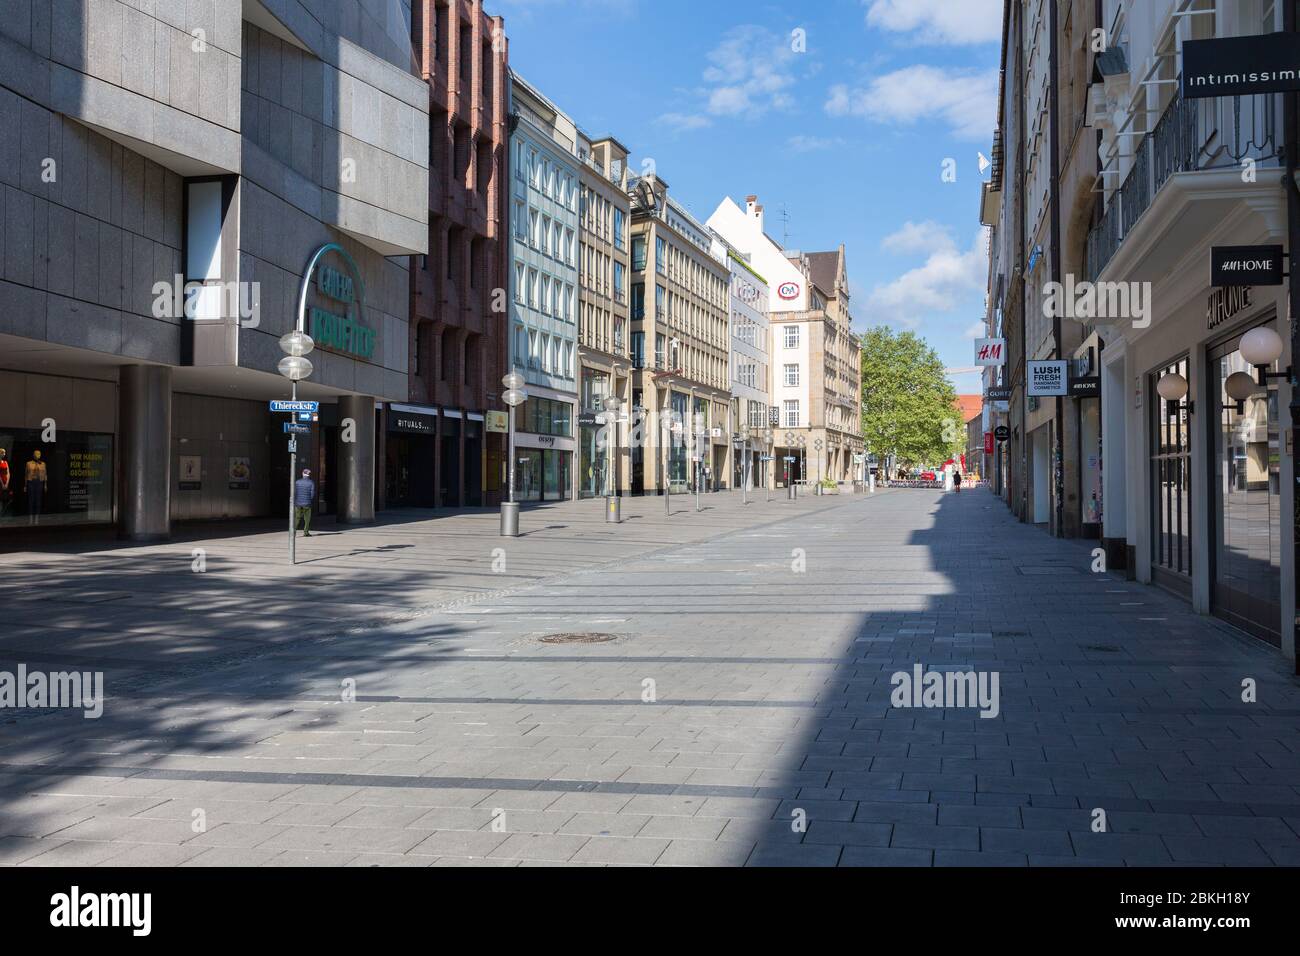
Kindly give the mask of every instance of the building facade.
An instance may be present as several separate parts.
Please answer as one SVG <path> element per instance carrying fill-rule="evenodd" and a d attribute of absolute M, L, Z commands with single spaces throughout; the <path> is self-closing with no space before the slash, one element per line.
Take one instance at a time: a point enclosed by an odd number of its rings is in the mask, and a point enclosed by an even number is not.
<path fill-rule="evenodd" d="M 45 479 L 26 483 L 4 507 L 0 524 L 111 523 L 130 539 L 165 538 L 174 520 L 285 514 L 290 476 L 285 416 L 269 413 L 267 400 L 289 398 L 290 384 L 277 373 L 278 339 L 300 323 L 317 340 L 312 377 L 298 386 L 299 397 L 321 402 L 318 417 L 298 439 L 298 458 L 316 471 L 321 509 L 348 523 L 372 520 L 383 473 L 376 456 L 376 401 L 403 401 L 408 391 L 409 258 L 427 248 L 427 87 L 411 63 L 409 2 L 341 0 L 323 20 L 299 0 L 254 0 L 241 4 L 50 4 L 25 1 L 8 5 L 0 46 L 0 175 L 5 222 L 0 283 L 0 444 L 18 475 L 40 453 Z"/>
<path fill-rule="evenodd" d="M 1069 362 L 1072 392 L 1063 400 L 1065 449 L 1076 449 L 1074 467 L 1047 458 L 1063 509 L 1061 532 L 1099 535 L 1108 566 L 1185 598 L 1194 610 L 1215 616 L 1295 657 L 1295 467 L 1286 409 L 1290 402 L 1290 322 L 1285 286 L 1210 286 L 1209 264 L 1214 247 L 1289 244 L 1287 192 L 1277 186 L 1285 163 L 1283 97 L 1280 93 L 1185 98 L 1179 71 L 1185 42 L 1273 34 L 1285 29 L 1283 4 L 1206 2 L 1191 15 L 1175 0 L 1105 0 L 1094 3 L 1006 4 L 1003 85 L 992 182 L 985 188 L 982 220 L 993 225 L 988 328 L 1008 337 L 1011 388 L 1005 489 L 1011 505 L 1028 520 L 1058 521 L 1043 510 L 1041 414 L 1028 406 L 1019 365 L 1042 355 L 1048 321 L 1062 326 L 1053 354 Z M 1086 41 L 1096 28 L 1107 41 L 1099 50 Z M 1015 277 L 1023 271 L 1026 286 L 1018 297 Z M 1046 118 L 1042 130 L 1025 116 Z"/>
<path fill-rule="evenodd" d="M 410 373 L 405 401 L 387 406 L 381 438 L 386 474 L 384 501 L 390 507 L 469 507 L 496 504 L 504 492 L 505 435 L 489 429 L 489 411 L 501 411 L 499 383 L 507 368 L 508 322 L 501 290 L 508 288 L 506 233 L 508 50 L 502 18 L 486 15 L 481 0 L 451 4 L 428 0 L 416 0 L 412 13 L 412 46 L 429 94 L 428 254 L 413 259 L 410 284 L 411 316 L 407 350 Z"/>
<path fill-rule="evenodd" d="M 731 398 L 729 376 L 729 266 L 714 254 L 711 232 L 670 196 L 668 184 L 652 172 L 631 182 L 632 206 L 631 358 L 633 367 L 632 424 L 645 438 L 631 444 L 630 491 L 635 494 L 683 493 L 698 486 L 705 491 L 728 486 L 731 472 L 731 442 L 726 432 Z"/>
<path fill-rule="evenodd" d="M 512 71 L 511 96 L 511 189 L 510 364 L 526 377 L 528 400 L 516 410 L 516 499 L 522 501 L 565 500 L 574 497 L 577 480 L 575 472 L 578 371 L 578 282 L 580 177 L 577 150 L 578 129 L 571 119 L 536 89 Z"/>
<path fill-rule="evenodd" d="M 624 418 L 631 401 L 630 325 L 631 227 L 631 204 L 628 192 L 627 148 L 611 137 L 592 139 L 579 131 L 578 152 L 580 183 L 579 212 L 579 303 L 578 322 L 579 386 L 577 494 L 582 498 L 600 497 L 612 489 L 628 489 L 627 448 L 621 443 L 622 423 L 605 420 L 604 400 L 612 394 L 622 402 L 617 417 Z"/>
<path fill-rule="evenodd" d="M 771 426 L 771 330 L 768 311 L 770 293 L 768 283 L 746 260 L 745 256 L 714 231 L 714 254 L 720 258 L 725 257 L 730 269 L 730 376 L 732 396 L 728 432 L 734 448 L 731 487 L 773 487 L 775 472 L 768 460 L 766 435 Z"/>
<path fill-rule="evenodd" d="M 764 232 L 764 211 L 756 196 L 748 196 L 743 210 L 728 197 L 715 211 L 708 224 L 749 259 L 754 268 L 768 279 L 771 334 L 771 405 L 776 410 L 773 443 L 777 485 L 829 479 L 838 483 L 860 479 L 865 473 L 865 456 L 861 430 L 860 345 L 851 328 L 844 251 L 808 254 L 783 249 Z"/>

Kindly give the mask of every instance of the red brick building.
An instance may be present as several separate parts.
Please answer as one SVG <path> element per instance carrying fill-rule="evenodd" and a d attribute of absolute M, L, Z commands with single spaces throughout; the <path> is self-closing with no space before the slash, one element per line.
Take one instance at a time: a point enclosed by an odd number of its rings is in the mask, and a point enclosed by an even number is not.
<path fill-rule="evenodd" d="M 502 410 L 500 380 L 507 370 L 507 274 L 506 229 L 508 50 L 503 18 L 484 13 L 482 0 L 413 0 L 411 48 L 430 90 L 429 145 L 429 252 L 412 260 L 409 353 L 409 406 L 389 406 L 384 439 L 386 507 L 465 507 L 496 504 L 502 496 L 505 435 L 489 431 L 488 411 Z"/>

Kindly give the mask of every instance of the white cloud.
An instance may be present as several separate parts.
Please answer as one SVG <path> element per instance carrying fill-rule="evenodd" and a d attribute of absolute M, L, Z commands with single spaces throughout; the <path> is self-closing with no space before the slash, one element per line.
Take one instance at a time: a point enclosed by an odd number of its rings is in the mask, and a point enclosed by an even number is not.
<path fill-rule="evenodd" d="M 914 65 L 874 78 L 864 87 L 851 87 L 844 83 L 832 87 L 825 108 L 829 115 L 839 117 L 857 116 L 877 122 L 908 126 L 922 120 L 940 119 L 949 125 L 953 134 L 961 139 L 982 141 L 990 139 L 996 120 L 998 77 L 996 69 L 983 71 L 939 68 L 926 65 Z"/>
<path fill-rule="evenodd" d="M 985 337 L 987 330 L 986 326 L 983 320 L 979 320 L 968 326 L 963 337 L 972 340 Z"/>
<path fill-rule="evenodd" d="M 728 31 L 716 47 L 707 54 L 708 64 L 701 75 L 705 84 L 694 91 L 700 105 L 696 110 L 665 114 L 660 120 L 680 130 L 695 129 L 708 125 L 708 117 L 733 117 L 758 118 L 773 110 L 787 110 L 795 103 L 790 91 L 795 82 L 794 63 L 795 55 L 789 39 L 760 26 L 742 25 Z"/>
<path fill-rule="evenodd" d="M 930 220 L 919 223 L 909 221 L 881 241 L 882 249 L 899 254 L 927 252 L 938 247 L 951 247 L 953 243 L 949 228 Z"/>
<path fill-rule="evenodd" d="M 928 253 L 925 262 L 887 283 L 874 287 L 868 296 L 869 308 L 882 319 L 915 329 L 925 315 L 937 312 L 950 312 L 971 298 L 983 294 L 986 285 L 988 264 L 984 230 L 977 231 L 969 248 L 964 250 L 959 247 L 948 230 L 932 222 L 920 223 L 909 222 L 882 241 L 882 248 L 891 251 Z"/>
<path fill-rule="evenodd" d="M 898 33 L 912 33 L 919 42 L 948 45 L 961 45 L 1000 42 L 1002 30 L 1002 0 L 862 0 L 867 7 L 867 25 Z"/>
<path fill-rule="evenodd" d="M 683 132 L 711 126 L 712 122 L 709 118 L 698 114 L 666 113 L 657 118 L 656 123 L 669 127 L 676 132 Z"/>
<path fill-rule="evenodd" d="M 794 152 L 805 153 L 827 150 L 843 145 L 843 140 L 837 137 L 822 137 L 800 134 L 788 138 L 786 142 L 787 147 Z"/>

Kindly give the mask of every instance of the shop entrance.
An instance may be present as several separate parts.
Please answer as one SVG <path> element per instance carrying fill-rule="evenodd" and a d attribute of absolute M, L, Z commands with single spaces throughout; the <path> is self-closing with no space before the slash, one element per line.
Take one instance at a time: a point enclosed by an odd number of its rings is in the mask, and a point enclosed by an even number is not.
<path fill-rule="evenodd" d="M 435 439 L 431 436 L 407 435 L 389 432 L 386 443 L 386 499 L 390 508 L 431 508 L 435 506 L 434 487 L 426 478 L 434 473 Z"/>
<path fill-rule="evenodd" d="M 1266 386 L 1255 385 L 1254 392 L 1239 405 L 1229 397 L 1226 382 L 1237 374 L 1236 384 L 1255 381 L 1255 371 L 1240 354 L 1239 336 L 1210 350 L 1208 361 L 1213 412 L 1210 422 L 1213 453 L 1211 482 L 1212 530 L 1212 612 L 1275 646 L 1280 646 L 1281 596 L 1281 474 L 1280 467 L 1279 380 L 1270 378 Z"/>

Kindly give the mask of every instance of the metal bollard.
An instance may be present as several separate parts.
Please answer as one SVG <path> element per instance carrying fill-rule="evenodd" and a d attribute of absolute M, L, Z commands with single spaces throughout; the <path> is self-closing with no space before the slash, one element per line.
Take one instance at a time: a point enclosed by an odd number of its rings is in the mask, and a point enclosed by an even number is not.
<path fill-rule="evenodd" d="M 520 505 L 516 502 L 504 502 L 501 507 L 500 536 L 519 537 L 519 525 Z"/>

